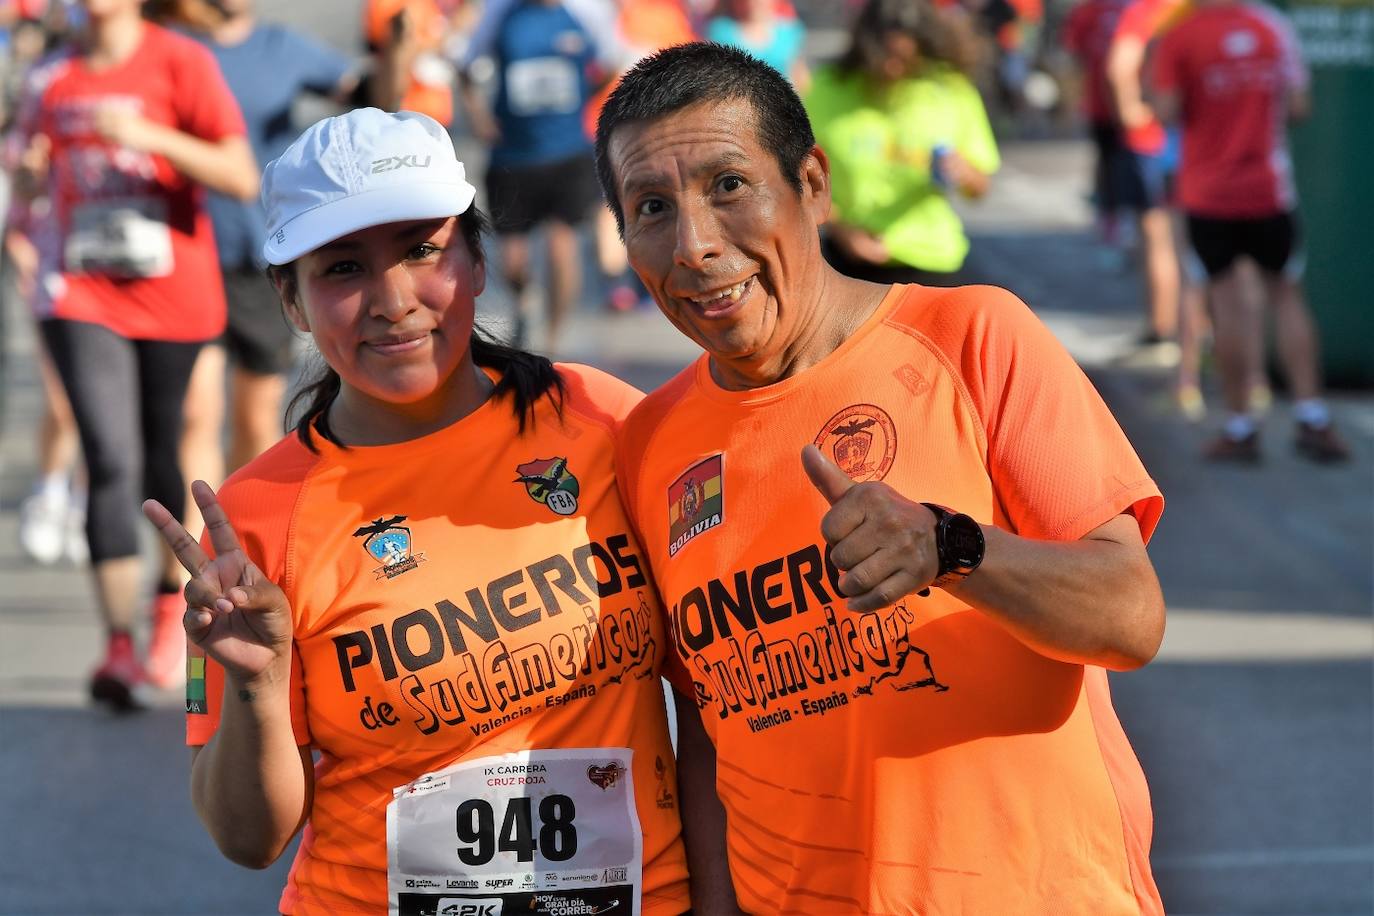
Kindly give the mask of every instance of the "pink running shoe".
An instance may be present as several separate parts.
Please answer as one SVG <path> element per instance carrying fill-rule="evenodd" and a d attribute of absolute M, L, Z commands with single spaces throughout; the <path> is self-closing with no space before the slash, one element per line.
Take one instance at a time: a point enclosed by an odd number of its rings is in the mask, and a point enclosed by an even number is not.
<path fill-rule="evenodd" d="M 92 674 L 90 684 L 90 694 L 95 701 L 108 704 L 115 712 L 130 712 L 144 707 L 141 695 L 146 679 L 146 675 L 136 655 L 131 636 L 127 633 L 118 633 L 110 636 L 107 646 L 105 658 Z"/>
<path fill-rule="evenodd" d="M 168 690 L 183 687 L 185 682 L 187 640 L 183 625 L 183 619 L 186 609 L 186 602 L 180 593 L 156 594 L 152 609 L 152 631 L 146 667 L 148 681 L 158 689 Z"/>

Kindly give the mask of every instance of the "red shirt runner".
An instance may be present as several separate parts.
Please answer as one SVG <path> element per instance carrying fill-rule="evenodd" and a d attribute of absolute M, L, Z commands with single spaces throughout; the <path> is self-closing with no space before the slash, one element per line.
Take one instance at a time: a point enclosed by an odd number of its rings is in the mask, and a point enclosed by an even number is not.
<path fill-rule="evenodd" d="M 224 329 L 226 308 L 203 189 L 175 170 L 165 158 L 115 145 L 96 133 L 97 112 L 110 108 L 127 110 L 211 142 L 246 132 L 241 115 L 210 53 L 194 41 L 147 23 L 140 46 L 130 58 L 116 67 L 93 72 L 76 53 L 65 52 L 36 68 L 23 122 L 24 135 L 45 134 L 51 142 L 49 182 L 58 230 L 53 248 L 44 253 L 45 301 L 39 304 L 42 316 L 98 323 L 129 339 L 200 341 L 214 338 Z"/>
<path fill-rule="evenodd" d="M 1113 35 L 1128 0 L 1086 0 L 1072 10 L 1065 25 L 1063 42 L 1066 48 L 1077 57 L 1084 72 L 1084 110 L 1091 121 L 1099 123 L 1115 121 L 1115 110 L 1106 76 L 1106 62 Z"/>
<path fill-rule="evenodd" d="M 1153 82 L 1162 91 L 1178 94 L 1182 107 L 1183 149 L 1178 191 L 1182 207 L 1189 213 L 1217 218 L 1261 218 L 1292 209 L 1297 203 L 1285 133 L 1288 92 L 1307 86 L 1308 74 L 1289 24 L 1274 10 L 1238 2 L 1200 8 L 1176 26 L 1162 40 L 1153 59 Z"/>

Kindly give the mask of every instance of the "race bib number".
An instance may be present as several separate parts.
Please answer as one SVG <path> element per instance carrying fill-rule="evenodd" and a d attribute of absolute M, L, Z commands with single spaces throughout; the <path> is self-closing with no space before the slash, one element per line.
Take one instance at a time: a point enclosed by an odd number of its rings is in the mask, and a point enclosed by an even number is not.
<path fill-rule="evenodd" d="M 571 61 L 561 57 L 542 57 L 513 62 L 506 67 L 507 100 L 511 111 L 516 116 L 530 116 L 573 113 L 580 109 L 579 78 L 577 68 Z"/>
<path fill-rule="evenodd" d="M 398 916 L 639 916 L 642 874 L 642 841 L 631 775 L 632 751 L 624 747 L 527 751 L 459 763 L 394 789 L 387 815 L 389 914 Z"/>
<path fill-rule="evenodd" d="M 165 201 L 153 198 L 124 198 L 86 203 L 73 208 L 69 233 L 64 244 L 65 267 L 68 272 L 103 275 L 120 278 L 147 278 L 168 276 L 173 270 L 173 251 Z"/>
<path fill-rule="evenodd" d="M 442 57 L 431 52 L 418 54 L 412 65 L 411 76 L 416 82 L 433 87 L 446 87 L 451 85 L 454 77 L 454 70 L 452 65 Z"/>

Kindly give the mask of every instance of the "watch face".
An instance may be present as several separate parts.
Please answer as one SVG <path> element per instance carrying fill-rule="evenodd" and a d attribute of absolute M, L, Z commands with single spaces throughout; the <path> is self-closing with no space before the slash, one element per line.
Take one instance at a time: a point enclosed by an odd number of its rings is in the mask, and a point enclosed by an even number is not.
<path fill-rule="evenodd" d="M 946 530 L 945 542 L 950 552 L 949 559 L 953 568 L 964 568 L 977 566 L 980 562 L 984 551 L 984 539 L 981 531 L 976 522 L 966 516 L 958 516 L 950 520 Z"/>

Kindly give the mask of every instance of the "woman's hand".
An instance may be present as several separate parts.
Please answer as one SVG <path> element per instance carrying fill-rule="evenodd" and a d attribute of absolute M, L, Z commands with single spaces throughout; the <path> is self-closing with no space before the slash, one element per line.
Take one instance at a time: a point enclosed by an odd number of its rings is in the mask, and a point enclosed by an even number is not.
<path fill-rule="evenodd" d="M 262 677 L 283 678 L 289 676 L 293 618 L 284 593 L 258 569 L 245 553 L 213 491 L 203 480 L 192 484 L 192 493 L 206 523 L 215 557 L 211 559 L 166 508 L 153 499 L 142 504 L 145 516 L 152 522 L 192 578 L 184 588 L 188 607 L 182 622 L 189 639 L 224 668 L 227 676 L 240 685 Z"/>

